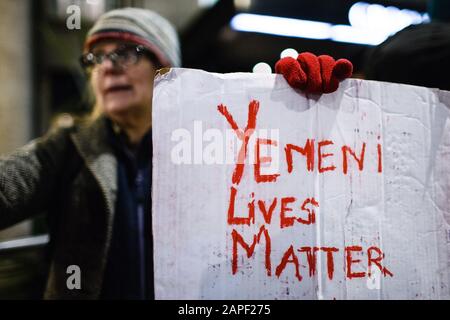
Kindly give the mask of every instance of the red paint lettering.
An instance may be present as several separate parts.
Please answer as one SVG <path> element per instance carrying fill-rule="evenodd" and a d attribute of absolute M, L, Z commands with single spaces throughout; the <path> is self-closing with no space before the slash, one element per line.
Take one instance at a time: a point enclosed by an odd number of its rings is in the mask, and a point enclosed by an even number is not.
<path fill-rule="evenodd" d="M 272 159 L 271 157 L 260 157 L 260 144 L 272 145 L 277 146 L 277 142 L 269 139 L 260 139 L 259 137 L 256 141 L 255 149 L 256 157 L 256 163 L 254 164 L 254 168 L 255 180 L 257 183 L 266 182 L 275 182 L 279 174 L 263 175 L 260 174 L 260 169 L 261 163 L 270 163 Z"/>
<path fill-rule="evenodd" d="M 287 144 L 285 148 L 286 159 L 288 168 L 288 173 L 291 173 L 293 170 L 293 159 L 292 150 L 296 151 L 300 153 L 304 156 L 306 156 L 306 160 L 307 170 L 309 171 L 313 171 L 314 169 L 314 140 L 307 139 L 305 146 L 302 148 L 298 146 L 291 144 Z"/>
<path fill-rule="evenodd" d="M 253 255 L 255 250 L 256 244 L 260 242 L 261 238 L 261 235 L 264 235 L 266 247 L 265 245 L 265 265 L 268 276 L 271 276 L 271 260 L 270 256 L 271 250 L 271 240 L 268 232 L 263 225 L 261 227 L 258 234 L 253 236 L 253 240 L 250 246 L 246 243 L 242 236 L 233 228 L 232 235 L 233 242 L 232 267 L 232 274 L 236 274 L 237 270 L 238 255 L 237 254 L 237 245 L 238 243 L 245 249 L 248 259 Z"/>
<path fill-rule="evenodd" d="M 242 144 L 238 154 L 238 160 L 234 171 L 232 177 L 232 184 L 239 184 L 243 174 L 244 168 L 244 164 L 246 157 L 247 153 L 247 149 L 249 140 L 255 129 L 256 125 L 256 121 L 257 113 L 259 109 L 259 102 L 255 100 L 252 100 L 249 105 L 247 125 L 244 131 L 238 128 L 238 127 L 232 116 L 229 112 L 226 106 L 222 104 L 218 106 L 218 110 L 227 120 L 231 127 L 235 132 L 237 136 L 242 142 Z"/>
<path fill-rule="evenodd" d="M 344 145 L 342 148 L 343 158 L 343 173 L 347 175 L 348 169 L 348 165 L 347 152 L 351 154 L 353 157 L 358 163 L 358 167 L 361 172 L 363 169 L 365 151 L 366 143 L 363 143 L 362 148 L 362 150 L 359 158 L 358 158 L 353 150 L 349 147 Z"/>
<path fill-rule="evenodd" d="M 367 252 L 368 256 L 368 276 L 371 277 L 371 267 L 373 263 L 377 266 L 384 276 L 389 275 L 391 278 L 393 275 L 386 267 L 381 266 L 381 261 L 384 257 L 384 253 L 377 247 L 373 246 L 369 248 L 368 248 Z M 375 258 L 372 257 L 372 251 L 376 252 L 378 256 Z"/>
<path fill-rule="evenodd" d="M 297 250 L 300 252 L 304 252 L 306 253 L 309 269 L 309 276 L 311 277 L 315 275 L 316 269 L 316 261 L 317 263 L 316 254 L 318 250 L 319 252 L 320 248 L 321 247 L 301 247 L 301 248 Z"/>
<path fill-rule="evenodd" d="M 333 252 L 338 252 L 339 250 L 338 248 L 332 247 L 321 247 L 321 251 L 322 249 L 327 255 L 327 271 L 329 279 L 331 280 L 333 279 L 334 269 L 334 265 Z"/>
<path fill-rule="evenodd" d="M 299 282 L 300 280 L 301 282 L 302 278 L 299 271 L 299 264 L 298 259 L 294 252 L 294 251 L 292 244 L 284 254 L 282 259 L 279 265 L 277 266 L 276 271 L 276 276 L 279 278 L 281 274 L 285 268 L 288 262 L 289 263 L 294 263 L 295 269 L 295 275 Z M 291 257 L 291 259 L 288 258 Z"/>
<path fill-rule="evenodd" d="M 358 259 L 353 260 L 352 257 L 352 251 L 362 251 L 362 247 L 360 246 L 350 246 L 345 248 L 346 256 L 347 277 L 350 279 L 354 278 L 358 278 L 365 277 L 366 273 L 364 272 L 352 272 L 351 267 L 352 263 L 357 263 L 361 261 L 362 260 Z"/>
<path fill-rule="evenodd" d="M 310 209 L 305 207 L 309 204 L 313 205 L 311 206 L 319 207 L 319 205 L 317 201 L 313 198 L 307 198 L 303 203 L 300 210 L 308 212 L 308 219 L 306 220 L 301 218 L 297 218 L 297 221 L 300 223 L 308 225 L 316 223 L 315 222 L 315 213 L 314 209 Z"/>
<path fill-rule="evenodd" d="M 289 212 L 293 209 L 286 206 L 290 203 L 295 202 L 296 198 L 294 197 L 285 197 L 281 199 L 281 203 L 280 222 L 280 227 L 282 228 L 289 227 L 293 225 L 296 218 L 294 217 L 286 217 L 284 213 Z"/>
<path fill-rule="evenodd" d="M 382 171 L 382 149 L 380 144 L 377 144 L 378 163 L 378 172 L 381 173 Z"/>
<path fill-rule="evenodd" d="M 262 200 L 258 200 L 258 204 L 260 211 L 264 217 L 265 223 L 269 224 L 271 223 L 272 215 L 277 203 L 277 198 L 275 197 L 272 202 L 272 203 L 267 211 L 266 209 L 265 202 Z"/>
<path fill-rule="evenodd" d="M 335 144 L 332 141 L 328 140 L 323 140 L 325 141 L 320 141 L 318 144 L 318 169 L 320 173 L 322 173 L 326 171 L 331 171 L 335 170 L 336 167 L 334 165 L 323 168 L 322 165 L 323 158 L 325 158 L 333 155 L 334 154 L 330 153 L 323 154 L 321 148 L 327 145 Z"/>
<path fill-rule="evenodd" d="M 235 217 L 235 201 L 237 192 L 236 188 L 232 186 L 230 190 L 230 198 L 228 210 L 228 217 L 227 221 L 229 225 L 242 225 L 244 224 L 249 225 L 254 222 L 254 203 L 252 208 L 251 201 L 249 204 L 249 216 L 247 217 Z"/>

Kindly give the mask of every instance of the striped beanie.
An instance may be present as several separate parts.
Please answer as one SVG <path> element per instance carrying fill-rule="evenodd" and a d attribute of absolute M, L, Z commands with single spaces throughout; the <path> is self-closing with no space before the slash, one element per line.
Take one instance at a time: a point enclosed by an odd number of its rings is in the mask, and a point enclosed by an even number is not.
<path fill-rule="evenodd" d="M 127 41 L 142 45 L 153 52 L 163 67 L 179 67 L 181 64 L 180 50 L 178 36 L 175 29 L 170 22 L 158 14 L 148 9 L 134 8 L 122 8 L 110 11 L 102 15 L 88 32 L 85 42 L 84 47 L 85 52 L 89 51 L 96 42 L 106 39 L 111 39 Z"/>

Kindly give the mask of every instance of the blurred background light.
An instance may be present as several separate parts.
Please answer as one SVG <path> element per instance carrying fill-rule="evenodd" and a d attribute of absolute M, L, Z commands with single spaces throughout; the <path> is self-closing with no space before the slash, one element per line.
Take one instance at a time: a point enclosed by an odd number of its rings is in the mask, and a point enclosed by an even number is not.
<path fill-rule="evenodd" d="M 341 42 L 358 44 L 373 45 L 377 45 L 383 42 L 387 38 L 386 33 L 380 30 L 368 30 L 364 28 L 356 28 L 351 26 L 345 25 L 335 25 L 331 27 L 331 34 L 330 39 L 337 42 Z"/>
<path fill-rule="evenodd" d="M 288 48 L 284 50 L 283 50 L 280 55 L 280 58 L 291 57 L 296 59 L 298 56 L 298 51 L 292 48 Z"/>
<path fill-rule="evenodd" d="M 357 2 L 351 6 L 348 15 L 349 22 L 352 27 L 365 29 L 369 31 L 382 30 L 387 36 L 391 35 L 412 24 L 417 24 L 429 22 L 428 14 L 406 9 L 400 10 L 399 8 L 392 6 L 385 7 L 378 4 L 371 4 L 364 2 Z"/>
<path fill-rule="evenodd" d="M 264 62 L 258 62 L 253 68 L 253 73 L 264 73 L 268 74 L 272 73 L 272 70 L 270 65 Z"/>
<path fill-rule="evenodd" d="M 232 28 L 237 31 L 254 32 L 278 35 L 304 38 L 315 39 L 328 39 L 330 36 L 330 24 L 322 22 L 304 20 L 288 18 L 269 16 L 245 13 L 239 13 L 233 17 L 230 23 Z"/>
<path fill-rule="evenodd" d="M 197 3 L 200 8 L 205 8 L 206 6 L 206 8 L 210 7 L 214 5 L 219 1 L 217 0 L 197 0 Z"/>
<path fill-rule="evenodd" d="M 390 36 L 410 25 L 429 22 L 429 18 L 427 14 L 412 10 L 406 9 L 400 10 L 399 8 L 391 6 L 387 7 L 377 4 L 371 4 L 364 2 L 358 2 L 352 5 L 348 13 L 348 18 L 351 25 L 334 25 L 330 23 L 298 19 L 246 13 L 240 13 L 234 16 L 230 22 L 231 28 L 237 31 L 262 33 L 283 36 L 322 40 L 328 40 L 367 45 L 377 45 L 383 42 Z"/>

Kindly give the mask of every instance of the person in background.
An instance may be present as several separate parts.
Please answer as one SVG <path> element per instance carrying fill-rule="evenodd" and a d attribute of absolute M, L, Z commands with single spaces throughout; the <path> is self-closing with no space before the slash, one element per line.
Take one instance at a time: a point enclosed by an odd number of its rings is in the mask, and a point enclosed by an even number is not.
<path fill-rule="evenodd" d="M 450 70 L 450 1 L 446 0 L 430 0 L 428 3 L 428 11 L 431 21 L 430 23 L 409 26 L 389 38 L 384 42 L 373 49 L 367 58 L 365 72 L 367 79 L 400 83 L 409 84 L 446 90 L 450 90 L 450 77 L 448 77 L 446 70 Z"/>
<path fill-rule="evenodd" d="M 95 97 L 95 105 L 90 118 L 69 128 L 62 128 L 32 142 L 9 155 L 0 158 L 0 230 L 40 213 L 47 212 L 50 234 L 50 263 L 48 279 L 44 297 L 50 299 L 154 299 L 152 226 L 151 219 L 151 121 L 153 80 L 158 69 L 164 67 L 177 67 L 181 65 L 179 43 L 175 29 L 167 20 L 150 10 L 134 8 L 124 8 L 108 12 L 100 17 L 88 33 L 80 62 L 88 75 L 90 85 Z M 290 83 L 307 92 L 330 92 L 337 89 L 338 81 L 349 74 L 349 62 L 336 62 L 329 56 L 318 57 L 307 53 L 298 61 L 284 60 L 278 64 L 277 70 L 289 78 Z M 81 273 L 81 288 L 72 290 L 67 287 L 68 267 L 79 266 Z"/>
<path fill-rule="evenodd" d="M 151 115 L 153 79 L 158 68 L 180 66 L 180 53 L 178 37 L 174 28 L 167 20 L 152 11 L 134 8 L 125 8 L 111 11 L 100 17 L 87 35 L 81 63 L 88 75 L 90 84 L 96 100 L 93 115 L 82 123 L 67 129 L 63 129 L 36 140 L 0 160 L 0 230 L 41 212 L 47 212 L 50 234 L 51 261 L 45 297 L 52 299 L 92 299 L 97 298 L 128 299 L 149 299 L 153 298 L 152 246 L 150 210 L 151 170 Z M 82 279 L 80 290 L 70 290 L 67 286 L 67 268 L 72 265 L 80 267 Z"/>

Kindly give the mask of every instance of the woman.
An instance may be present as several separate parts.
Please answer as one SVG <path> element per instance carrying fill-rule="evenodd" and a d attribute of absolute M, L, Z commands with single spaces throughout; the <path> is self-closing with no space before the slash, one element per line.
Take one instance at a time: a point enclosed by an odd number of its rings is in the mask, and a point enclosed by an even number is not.
<path fill-rule="evenodd" d="M 38 213 L 48 212 L 51 243 L 51 257 L 49 275 L 45 297 L 52 299 L 88 299 L 107 298 L 144 299 L 153 298 L 153 273 L 150 205 L 151 175 L 151 117 L 153 80 L 157 69 L 164 67 L 176 67 L 180 65 L 179 45 L 175 30 L 166 20 L 152 11 L 134 8 L 125 8 L 111 11 L 100 17 L 88 34 L 81 62 L 88 75 L 96 101 L 93 118 L 84 124 L 61 130 L 39 139 L 0 160 L 0 230 Z M 293 85 L 317 93 L 322 81 L 327 84 L 325 91 L 330 92 L 329 83 L 333 79 L 333 90 L 338 88 L 332 75 L 334 61 L 309 54 L 298 60 L 282 60 L 277 67 Z M 78 266 L 81 272 L 81 289 L 69 289 L 67 282 L 67 269 L 73 265 Z M 326 62 L 327 66 L 322 74 L 319 67 Z M 306 75 L 300 68 L 309 65 Z M 305 83 L 314 84 L 303 88 Z M 309 83 L 310 75 L 314 81 Z"/>
<path fill-rule="evenodd" d="M 153 79 L 158 68 L 165 67 L 176 67 L 180 65 L 179 45 L 176 32 L 169 22 L 152 11 L 133 8 L 127 8 L 112 11 L 102 16 L 88 33 L 81 62 L 89 75 L 90 83 L 96 99 L 95 117 L 83 125 L 60 131 L 35 141 L 0 161 L 0 229 L 47 210 L 49 219 L 52 255 L 48 281 L 45 298 L 152 298 L 153 288 L 151 248 L 151 227 L 148 215 L 143 215 L 150 209 L 151 115 Z M 80 266 L 81 274 L 81 289 L 67 289 L 67 268 L 72 265 Z"/>

